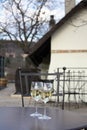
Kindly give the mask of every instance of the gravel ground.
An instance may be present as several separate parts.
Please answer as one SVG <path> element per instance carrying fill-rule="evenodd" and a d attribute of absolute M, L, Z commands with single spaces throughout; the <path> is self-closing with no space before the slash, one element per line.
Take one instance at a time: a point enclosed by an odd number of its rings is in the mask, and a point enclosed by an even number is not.
<path fill-rule="evenodd" d="M 0 89 L 0 107 L 22 107 L 21 99 L 21 95 L 14 95 L 15 91 L 15 84 L 13 83 L 8 83 L 7 87 L 3 88 L 5 89 Z M 34 106 L 35 104 L 35 103 L 32 99 L 31 97 L 25 97 L 24 99 L 25 103 L 25 107 Z M 87 115 L 87 107 L 85 106 L 83 107 L 80 108 L 80 107 L 77 109 L 70 109 L 73 111 L 83 113 Z M 42 104 L 40 103 L 37 105 L 43 106 L 43 102 Z M 52 103 L 51 105 L 48 105 L 52 107 L 53 107 Z"/>

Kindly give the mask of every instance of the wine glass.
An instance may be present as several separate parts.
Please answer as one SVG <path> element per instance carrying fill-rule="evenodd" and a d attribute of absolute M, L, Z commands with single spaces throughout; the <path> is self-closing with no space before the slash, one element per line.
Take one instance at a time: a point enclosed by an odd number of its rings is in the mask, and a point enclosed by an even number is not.
<path fill-rule="evenodd" d="M 52 118 L 48 116 L 47 117 L 46 110 L 46 104 L 49 100 L 49 99 L 52 95 L 52 90 L 50 86 L 49 85 L 51 84 L 45 83 L 44 84 L 43 90 L 41 90 L 41 98 L 45 105 L 44 110 L 44 115 L 40 117 L 37 118 L 39 119 L 48 120 Z"/>
<path fill-rule="evenodd" d="M 41 98 L 40 91 L 39 93 L 39 89 L 40 85 L 39 87 L 40 83 L 39 85 L 38 82 L 32 82 L 31 95 L 34 99 L 35 101 L 35 105 L 37 101 L 38 102 Z M 30 114 L 30 116 L 35 117 L 42 116 L 42 114 L 40 114 L 37 110 L 37 106 L 36 104 L 36 109 L 35 107 L 36 111 L 34 113 Z"/>

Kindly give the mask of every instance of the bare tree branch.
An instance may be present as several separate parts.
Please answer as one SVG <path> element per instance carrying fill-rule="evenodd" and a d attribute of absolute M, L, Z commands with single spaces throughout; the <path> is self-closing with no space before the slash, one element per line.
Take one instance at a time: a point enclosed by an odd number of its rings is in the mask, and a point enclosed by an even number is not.
<path fill-rule="evenodd" d="M 33 40 L 35 43 L 35 40 L 40 38 L 41 37 L 42 27 L 46 21 L 46 20 L 41 18 L 41 15 L 43 7 L 47 6 L 47 2 L 50 0 L 40 0 L 42 1 L 36 0 L 24 0 L 26 1 L 22 0 L 7 0 L 3 2 L 3 7 L 6 12 L 6 16 L 4 20 L 2 21 L 0 21 L 0 35 L 1 35 L 6 38 L 12 40 L 20 41 L 20 42 L 24 44 L 25 48 L 29 48 L 32 44 Z M 45 33 L 44 29 L 42 35 Z M 23 2 L 26 2 L 24 5 Z"/>

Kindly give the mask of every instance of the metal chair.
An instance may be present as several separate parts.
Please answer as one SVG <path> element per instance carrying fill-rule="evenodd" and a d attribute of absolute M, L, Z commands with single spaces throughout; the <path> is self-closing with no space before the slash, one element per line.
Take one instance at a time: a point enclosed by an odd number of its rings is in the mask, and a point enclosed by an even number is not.
<path fill-rule="evenodd" d="M 31 93 L 31 86 L 33 82 L 33 85 L 35 85 L 35 83 L 38 83 L 38 85 L 40 87 L 40 85 L 39 85 L 40 83 L 43 83 L 43 86 L 44 86 L 44 84 L 47 84 L 49 88 L 51 86 L 53 90 L 53 80 L 48 80 L 48 79 L 39 79 L 38 77 L 37 79 L 33 79 L 31 78 L 30 79 L 28 77 L 30 75 L 29 73 L 24 73 L 21 71 L 21 68 L 19 72 L 20 88 L 21 88 L 21 99 L 22 99 L 22 107 L 24 107 L 24 96 L 32 96 L 30 94 Z M 23 89 L 23 81 L 22 81 L 22 76 L 24 76 L 24 79 L 25 79 L 25 88 L 26 88 L 26 93 L 24 92 L 24 89 Z M 28 80 L 30 80 L 31 83 L 30 84 L 28 83 L 29 81 Z M 29 87 L 30 87 L 30 90 L 29 90 Z M 30 86 L 29 86 L 30 85 Z"/>

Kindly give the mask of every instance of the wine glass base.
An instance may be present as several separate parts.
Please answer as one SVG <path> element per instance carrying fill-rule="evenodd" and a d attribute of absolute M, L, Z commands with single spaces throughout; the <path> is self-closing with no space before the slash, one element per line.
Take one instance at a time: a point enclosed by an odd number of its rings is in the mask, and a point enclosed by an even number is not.
<path fill-rule="evenodd" d="M 44 115 L 40 117 L 37 118 L 43 120 L 47 120 L 51 119 L 51 117 Z"/>
<path fill-rule="evenodd" d="M 29 115 L 32 117 L 41 117 L 43 115 L 37 112 L 36 112 Z"/>

